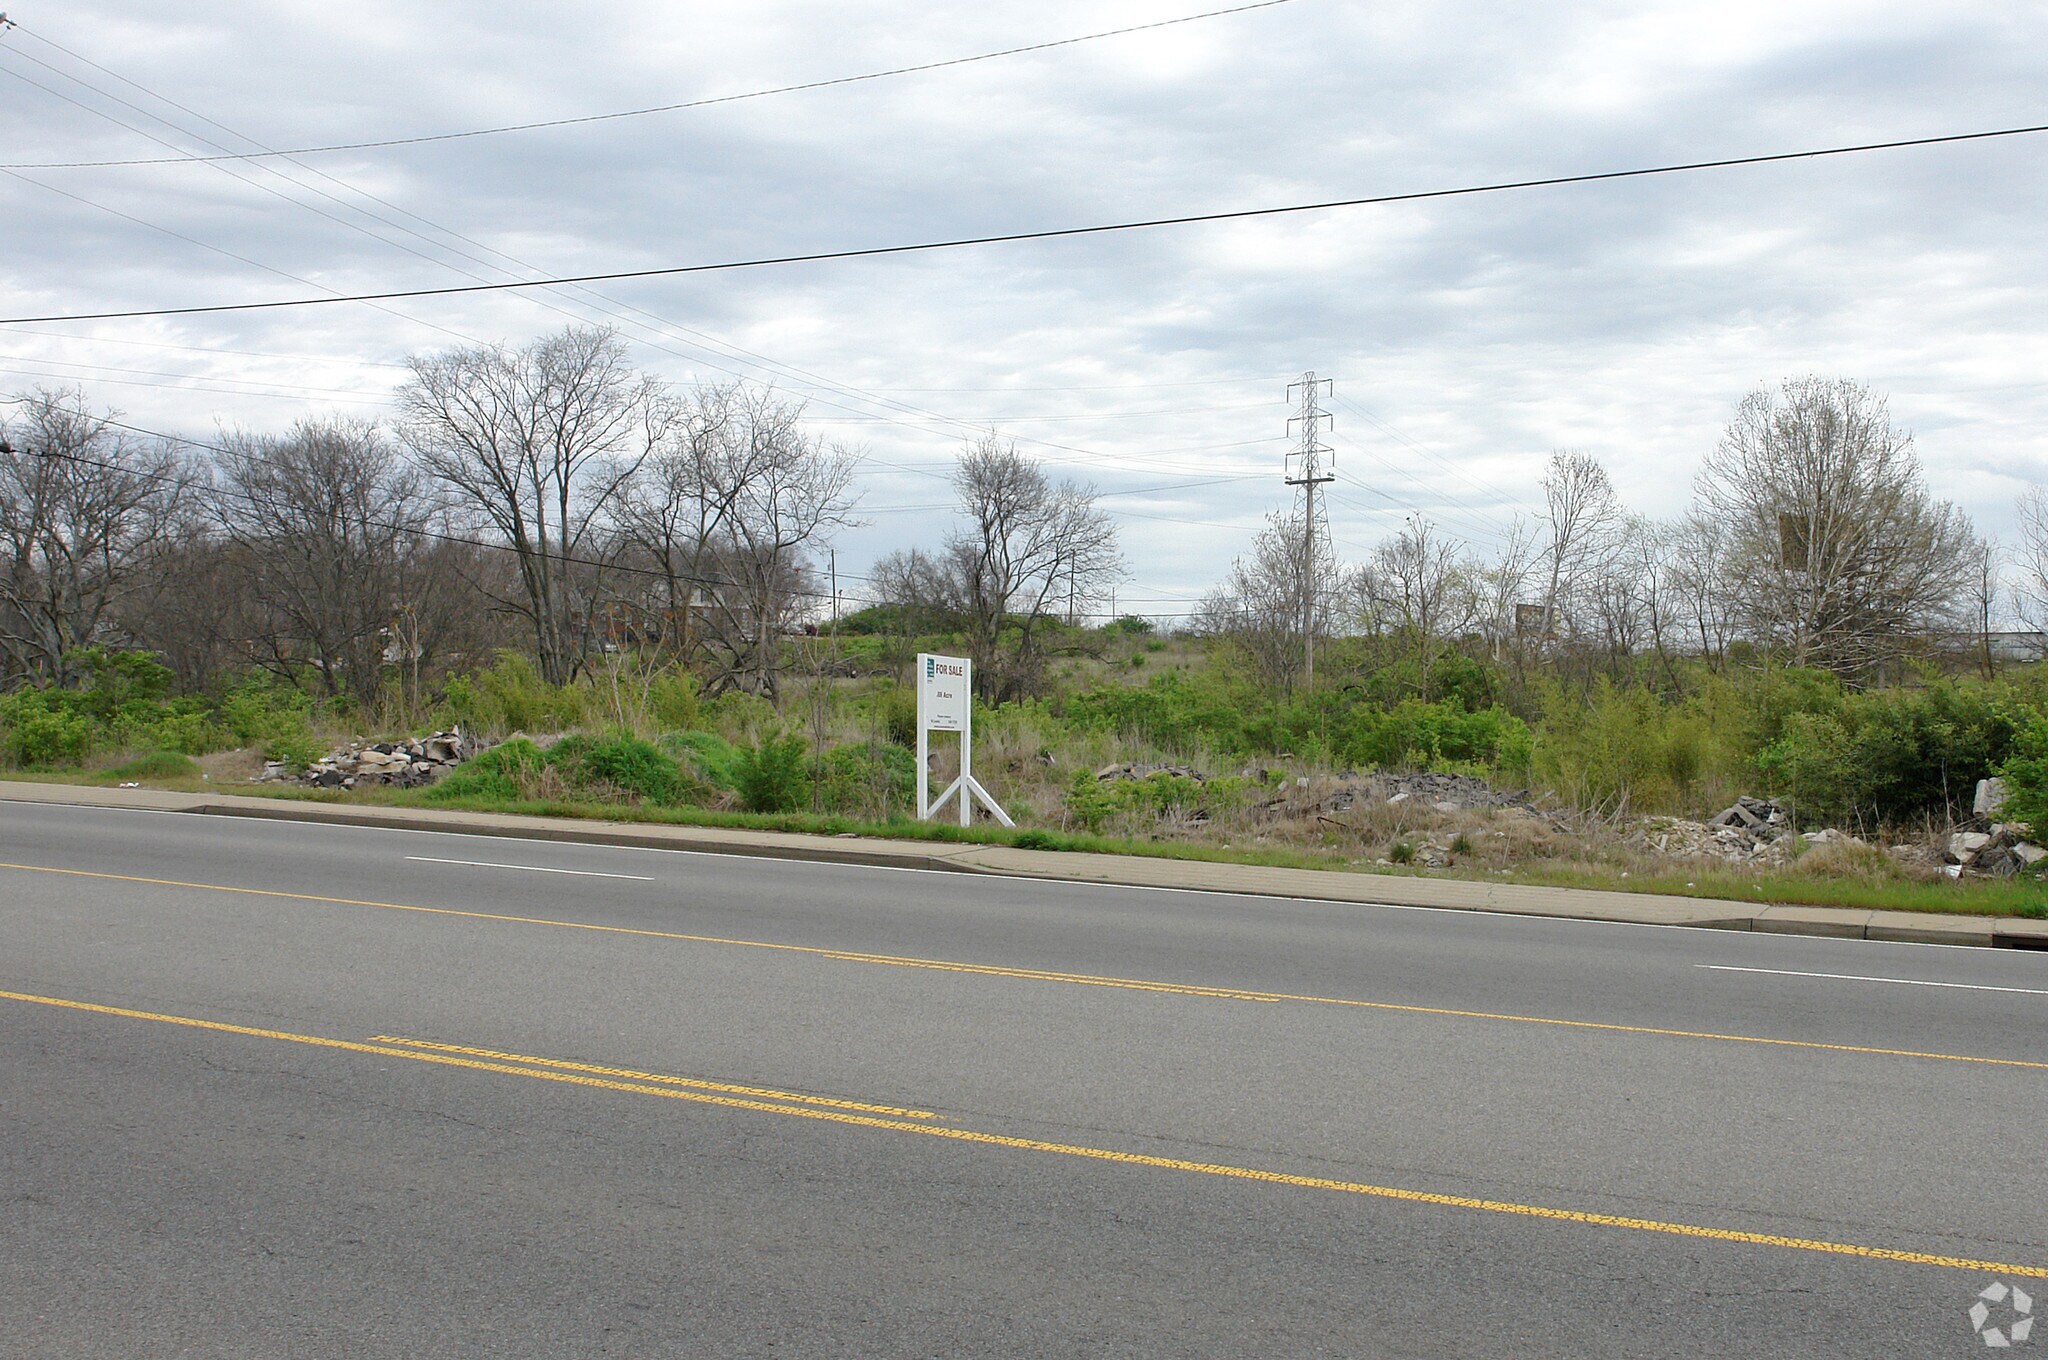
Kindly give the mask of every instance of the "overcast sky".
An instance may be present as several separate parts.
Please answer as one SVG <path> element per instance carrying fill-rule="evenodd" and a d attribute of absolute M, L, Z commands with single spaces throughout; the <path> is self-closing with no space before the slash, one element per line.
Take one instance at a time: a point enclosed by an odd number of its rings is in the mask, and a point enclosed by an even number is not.
<path fill-rule="evenodd" d="M 1743 394 L 1792 375 L 1848 376 L 1887 394 L 1938 492 L 2008 539 L 2014 494 L 2048 474 L 2046 134 L 1950 146 L 1191 227 L 551 290 L 196 317 L 0 326 L 0 392 L 76 383 L 139 426 L 203 437 L 328 412 L 379 415 L 410 354 L 488 340 L 524 341 L 578 319 L 618 325 L 647 369 L 679 384 L 742 375 L 804 398 L 819 431 L 865 451 L 863 518 L 837 545 L 848 584 L 879 554 L 945 532 L 950 461 L 967 433 L 991 427 L 1110 496 L 1130 565 L 1123 612 L 1184 613 L 1285 500 L 1286 384 L 1309 368 L 1335 381 L 1332 530 L 1353 559 L 1418 510 L 1486 554 L 1513 513 L 1532 508 L 1549 451 L 1577 447 L 1602 459 L 1632 510 L 1670 517 Z M 0 316 L 167 307 L 647 268 L 1383 194 L 2044 123 L 2048 7 L 2019 3 L 1370 4 L 1294 0 L 1249 12 L 925 73 L 579 126 L 272 161 L 28 170 L 0 174 Z M 1 164 L 120 159 L 378 140 L 667 104 L 954 58 L 1200 12 L 1220 0 L 951 5 L 784 3 L 151 4 L 9 4 L 19 28 L 0 37 Z"/>

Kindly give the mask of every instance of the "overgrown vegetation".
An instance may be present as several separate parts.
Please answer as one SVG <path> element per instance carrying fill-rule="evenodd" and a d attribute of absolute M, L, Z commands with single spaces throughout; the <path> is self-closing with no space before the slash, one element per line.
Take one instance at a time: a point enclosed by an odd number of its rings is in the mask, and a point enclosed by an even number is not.
<path fill-rule="evenodd" d="M 1969 819 L 1976 781 L 1998 771 L 2012 787 L 2006 818 L 2048 824 L 2048 665 L 1998 667 L 1989 632 L 1999 572 L 1965 519 L 1931 495 L 1878 395 L 1839 381 L 1797 381 L 1744 402 L 1683 521 L 1660 525 L 1626 513 L 1596 458 L 1562 450 L 1548 464 L 1541 529 L 1512 528 L 1485 561 L 1420 517 L 1348 568 L 1323 558 L 1299 523 L 1279 514 L 1179 633 L 1134 615 L 1089 627 L 1123 571 L 1113 520 L 1086 485 L 1056 480 L 995 432 L 964 450 L 953 480 L 960 515 L 935 547 L 869 565 L 869 605 L 828 623 L 819 550 L 852 508 L 851 456 L 803 430 L 800 407 L 740 385 L 676 393 L 632 370 L 616 336 L 573 329 L 515 352 L 498 346 L 416 361 L 397 425 L 303 422 L 282 436 L 232 436 L 207 468 L 167 444 L 137 444 L 74 393 L 35 393 L 7 429 L 36 455 L 0 454 L 0 496 L 19 535 L 0 574 L 0 766 L 118 781 L 206 779 L 218 751 L 302 768 L 340 742 L 456 727 L 497 746 L 417 797 L 450 804 L 622 809 L 639 816 L 776 819 L 913 832 L 915 699 L 905 673 L 920 649 L 974 658 L 977 772 L 1019 820 L 1018 844 L 1106 843 L 1370 868 L 1401 864 L 1450 872 L 1712 878 L 1644 850 L 1643 818 L 1703 818 L 1745 793 L 1778 799 L 1801 828 L 1842 827 L 1871 845 L 1822 845 L 1753 870 L 1790 896 L 1822 881 L 1874 892 L 1970 890 L 1933 882 L 1941 837 Z M 1328 789 L 1370 771 L 1432 771 L 1526 792 L 1526 817 L 1339 801 Z M 445 401 L 473 372 L 517 357 L 549 379 L 488 430 Z M 496 483 L 473 464 L 496 440 L 551 478 L 574 522 L 539 540 L 520 527 L 533 485 Z M 1830 503 L 1837 481 L 1795 461 L 1807 428 L 1840 434 L 1821 461 L 1886 493 L 1865 505 Z M 545 426 L 569 389 L 622 417 L 609 443 Z M 2048 612 L 2048 511 L 2032 499 L 2029 563 L 2009 589 Z M 84 514 L 122 486 L 135 495 L 118 525 Z M 1969 650 L 1944 651 L 1960 620 L 1982 626 Z M 944 788 L 956 757 L 942 739 L 930 775 Z M 1310 684 L 1301 629 L 1318 637 Z M 91 529 L 88 554 L 58 550 Z"/>

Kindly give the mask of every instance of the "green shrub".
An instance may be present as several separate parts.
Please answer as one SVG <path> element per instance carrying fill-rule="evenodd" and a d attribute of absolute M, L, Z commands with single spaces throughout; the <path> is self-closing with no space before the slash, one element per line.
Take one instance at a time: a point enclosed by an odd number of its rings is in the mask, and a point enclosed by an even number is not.
<path fill-rule="evenodd" d="M 311 699 L 301 692 L 261 681 L 250 681 L 223 694 L 218 707 L 218 719 L 233 740 L 244 746 L 256 745 L 272 736 L 303 727 L 311 717 Z"/>
<path fill-rule="evenodd" d="M 263 752 L 267 760 L 279 762 L 294 770 L 303 770 L 323 755 L 322 745 L 308 729 L 292 732 L 285 732 L 268 738 L 263 744 Z"/>
<path fill-rule="evenodd" d="M 149 748 L 194 755 L 217 749 L 224 744 L 224 734 L 201 701 L 196 699 L 173 700 L 143 716 L 126 711 L 111 730 L 112 744 L 124 748 Z"/>
<path fill-rule="evenodd" d="M 74 692 L 43 690 L 24 690 L 0 696 L 0 747 L 11 766 L 33 769 L 80 765 L 92 748 L 95 726 Z"/>
<path fill-rule="evenodd" d="M 1862 789 L 1861 774 L 1855 762 L 1849 734 L 1838 719 L 1830 714 L 1796 713 L 1785 719 L 1779 738 L 1757 754 L 1756 765 L 1771 792 L 1788 800 L 1801 820 L 1815 823 L 1845 819 L 1855 807 Z"/>
<path fill-rule="evenodd" d="M 1699 803 L 1706 780 L 1727 765 L 1730 758 L 1714 737 L 1712 725 L 1690 704 L 1667 704 L 1646 688 L 1618 686 L 1603 677 L 1585 697 L 1554 684 L 1539 685 L 1544 712 L 1535 732 L 1530 767 L 1533 777 L 1576 805 L 1587 807 L 1626 807 L 1638 812 L 1677 811 Z"/>
<path fill-rule="evenodd" d="M 1254 708 L 1270 715 L 1273 704 L 1254 705 L 1213 680 L 1192 678 L 1180 671 L 1168 671 L 1142 686 L 1106 685 L 1069 697 L 1059 708 L 1060 716 L 1077 729 L 1098 731 L 1182 750 L 1202 745 L 1228 754 L 1243 754 L 1255 749 L 1278 750 L 1294 725 L 1272 724 L 1255 738 L 1246 731 L 1246 713 Z"/>
<path fill-rule="evenodd" d="M 665 734 L 658 744 L 681 764 L 685 770 L 712 788 L 730 790 L 737 788 L 737 765 L 740 753 L 738 748 L 718 734 L 706 731 L 685 731 Z"/>
<path fill-rule="evenodd" d="M 2037 834 L 2048 834 L 2048 713 L 2036 713 L 2016 732 L 2009 754 L 1997 772 L 2008 784 L 2008 801 L 2002 813 L 2007 819 L 2028 822 Z"/>
<path fill-rule="evenodd" d="M 883 729 L 889 741 L 903 747 L 914 747 L 916 740 L 916 696 L 914 687 L 891 684 L 882 689 L 875 700 L 880 709 Z"/>
<path fill-rule="evenodd" d="M 689 784 L 676 760 L 652 743 L 620 732 L 584 745 L 579 751 L 563 752 L 566 741 L 549 753 L 550 763 L 562 768 L 580 790 L 598 794 L 624 794 L 654 804 L 673 804 L 685 801 Z"/>
<path fill-rule="evenodd" d="M 187 755 L 178 751 L 166 750 L 148 753 L 99 772 L 97 778 L 109 781 L 127 781 L 185 779 L 197 779 L 201 773 L 199 766 Z"/>
<path fill-rule="evenodd" d="M 1871 691 L 1846 697 L 1830 712 L 1787 714 L 1779 737 L 1757 753 L 1756 766 L 1772 792 L 1787 795 L 1807 819 L 1879 825 L 1953 815 L 1966 809 L 1975 781 L 2007 759 L 2014 748 L 2015 723 L 1990 691 L 1939 680 L 1920 688 Z"/>
<path fill-rule="evenodd" d="M 1080 770 L 1071 779 L 1064 802 L 1068 816 L 1090 831 L 1097 831 L 1121 817 L 1133 816 L 1149 820 L 1200 812 L 1211 817 L 1242 807 L 1255 786 L 1250 780 L 1226 778 L 1203 781 L 1162 771 L 1137 779 L 1099 780 L 1090 771 Z"/>
<path fill-rule="evenodd" d="M 520 801 L 532 796 L 540 775 L 547 766 L 547 755 L 530 740 L 517 739 L 495 746 L 457 767 L 439 780 L 428 792 L 427 797 L 436 800 L 471 798 L 496 801 Z"/>
<path fill-rule="evenodd" d="M 767 813 L 795 811 L 809 801 L 811 790 L 811 773 L 807 746 L 802 736 L 793 733 L 765 737 L 752 747 L 740 749 L 734 768 L 735 782 L 745 811 Z"/>
<path fill-rule="evenodd" d="M 1522 780 L 1528 777 L 1533 741 L 1526 723 L 1497 706 L 1471 712 L 1450 699 L 1429 705 L 1410 699 L 1383 713 L 1364 708 L 1351 714 L 1351 728 L 1339 747 L 1339 758 L 1348 763 L 1386 768 L 1412 764 L 1434 767 L 1452 765 L 1497 770 L 1503 778 Z"/>
<path fill-rule="evenodd" d="M 515 730 L 542 733 L 559 731 L 574 727 L 584 718 L 587 706 L 585 693 L 573 685 L 552 686 L 542 679 L 533 662 L 519 652 L 501 650 L 494 664 L 465 676 L 451 676 L 444 688 L 447 710 L 464 729 L 485 736 L 498 736 Z"/>
<path fill-rule="evenodd" d="M 881 820 L 908 807 L 914 796 L 916 771 L 914 753 L 895 743 L 855 743 L 837 747 L 822 756 L 815 771 L 825 810 Z"/>
<path fill-rule="evenodd" d="M 110 721 L 123 707 L 131 704 L 152 705 L 169 696 L 176 674 L 149 653 L 137 651 L 109 651 L 102 647 L 91 647 L 70 652 L 65 659 L 83 677 L 78 690 L 85 710 L 98 721 Z"/>
<path fill-rule="evenodd" d="M 698 690 L 695 677 L 679 666 L 664 672 L 653 679 L 648 686 L 648 711 L 663 730 L 687 730 L 697 727 L 699 720 Z"/>

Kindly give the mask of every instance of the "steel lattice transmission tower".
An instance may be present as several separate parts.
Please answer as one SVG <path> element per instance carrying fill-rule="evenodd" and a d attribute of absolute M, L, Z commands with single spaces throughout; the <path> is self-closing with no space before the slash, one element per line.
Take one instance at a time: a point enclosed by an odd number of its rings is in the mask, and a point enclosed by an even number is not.
<path fill-rule="evenodd" d="M 1297 570 L 1297 606 L 1304 647 L 1304 689 L 1312 694 L 1314 685 L 1314 645 L 1322 614 L 1325 574 L 1334 559 L 1325 509 L 1318 504 L 1317 486 L 1334 481 L 1334 453 L 1322 440 L 1322 431 L 1334 418 L 1322 409 L 1321 398 L 1333 394 L 1333 381 L 1309 371 L 1287 389 L 1290 402 L 1300 392 L 1298 411 L 1288 419 L 1289 433 L 1299 441 L 1286 457 L 1286 484 L 1300 488 L 1301 506 Z"/>

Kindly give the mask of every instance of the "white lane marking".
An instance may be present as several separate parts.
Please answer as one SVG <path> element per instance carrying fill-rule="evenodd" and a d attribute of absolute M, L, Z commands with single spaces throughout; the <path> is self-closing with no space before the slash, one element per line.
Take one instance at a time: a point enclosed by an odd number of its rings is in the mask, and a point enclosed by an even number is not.
<path fill-rule="evenodd" d="M 0 793 L 0 806 L 38 807 L 55 811 L 147 812 L 153 815 L 203 815 L 240 821 L 246 826 L 295 831 L 311 826 L 330 830 L 413 835 L 551 846 L 571 845 L 588 849 L 774 863 L 786 870 L 810 869 L 877 873 L 971 875 L 975 878 L 1027 885 L 1050 885 L 1124 892 L 1153 892 L 1194 896 L 1216 896 L 1261 903 L 1281 902 L 1310 907 L 1361 907 L 1384 911 L 1429 913 L 1452 919 L 1476 919 L 1494 923 L 1516 923 L 1534 928 L 1542 926 L 1701 931 L 1722 928 L 1712 925 L 1605 920 L 1600 918 L 1543 915 L 1498 908 L 1446 907 L 1340 898 L 1304 897 L 1268 891 L 1104 882 L 1094 880 L 1050 878 L 1016 873 L 792 859 L 775 853 L 651 846 L 545 836 L 515 831 L 485 832 L 264 816 L 246 817 L 211 806 L 173 810 L 39 802 Z M 1790 947 L 1849 945 L 1859 949 L 1927 949 L 1952 954 L 1957 944 L 1910 941 L 1854 940 L 1794 935 L 1772 936 Z M 1732 901 L 1730 906 L 1760 905 Z"/>
<path fill-rule="evenodd" d="M 638 875 L 492 862 L 475 861 L 423 856 L 407 856 L 408 861 L 524 871 L 642 881 L 657 881 L 652 877 Z"/>
<path fill-rule="evenodd" d="M 1703 965 L 1695 967 L 1712 970 L 1823 979 L 1855 981 L 2039 995 L 2048 995 L 2048 989 L 2040 989 L 1857 975 L 1852 975 L 1721 965 Z"/>

